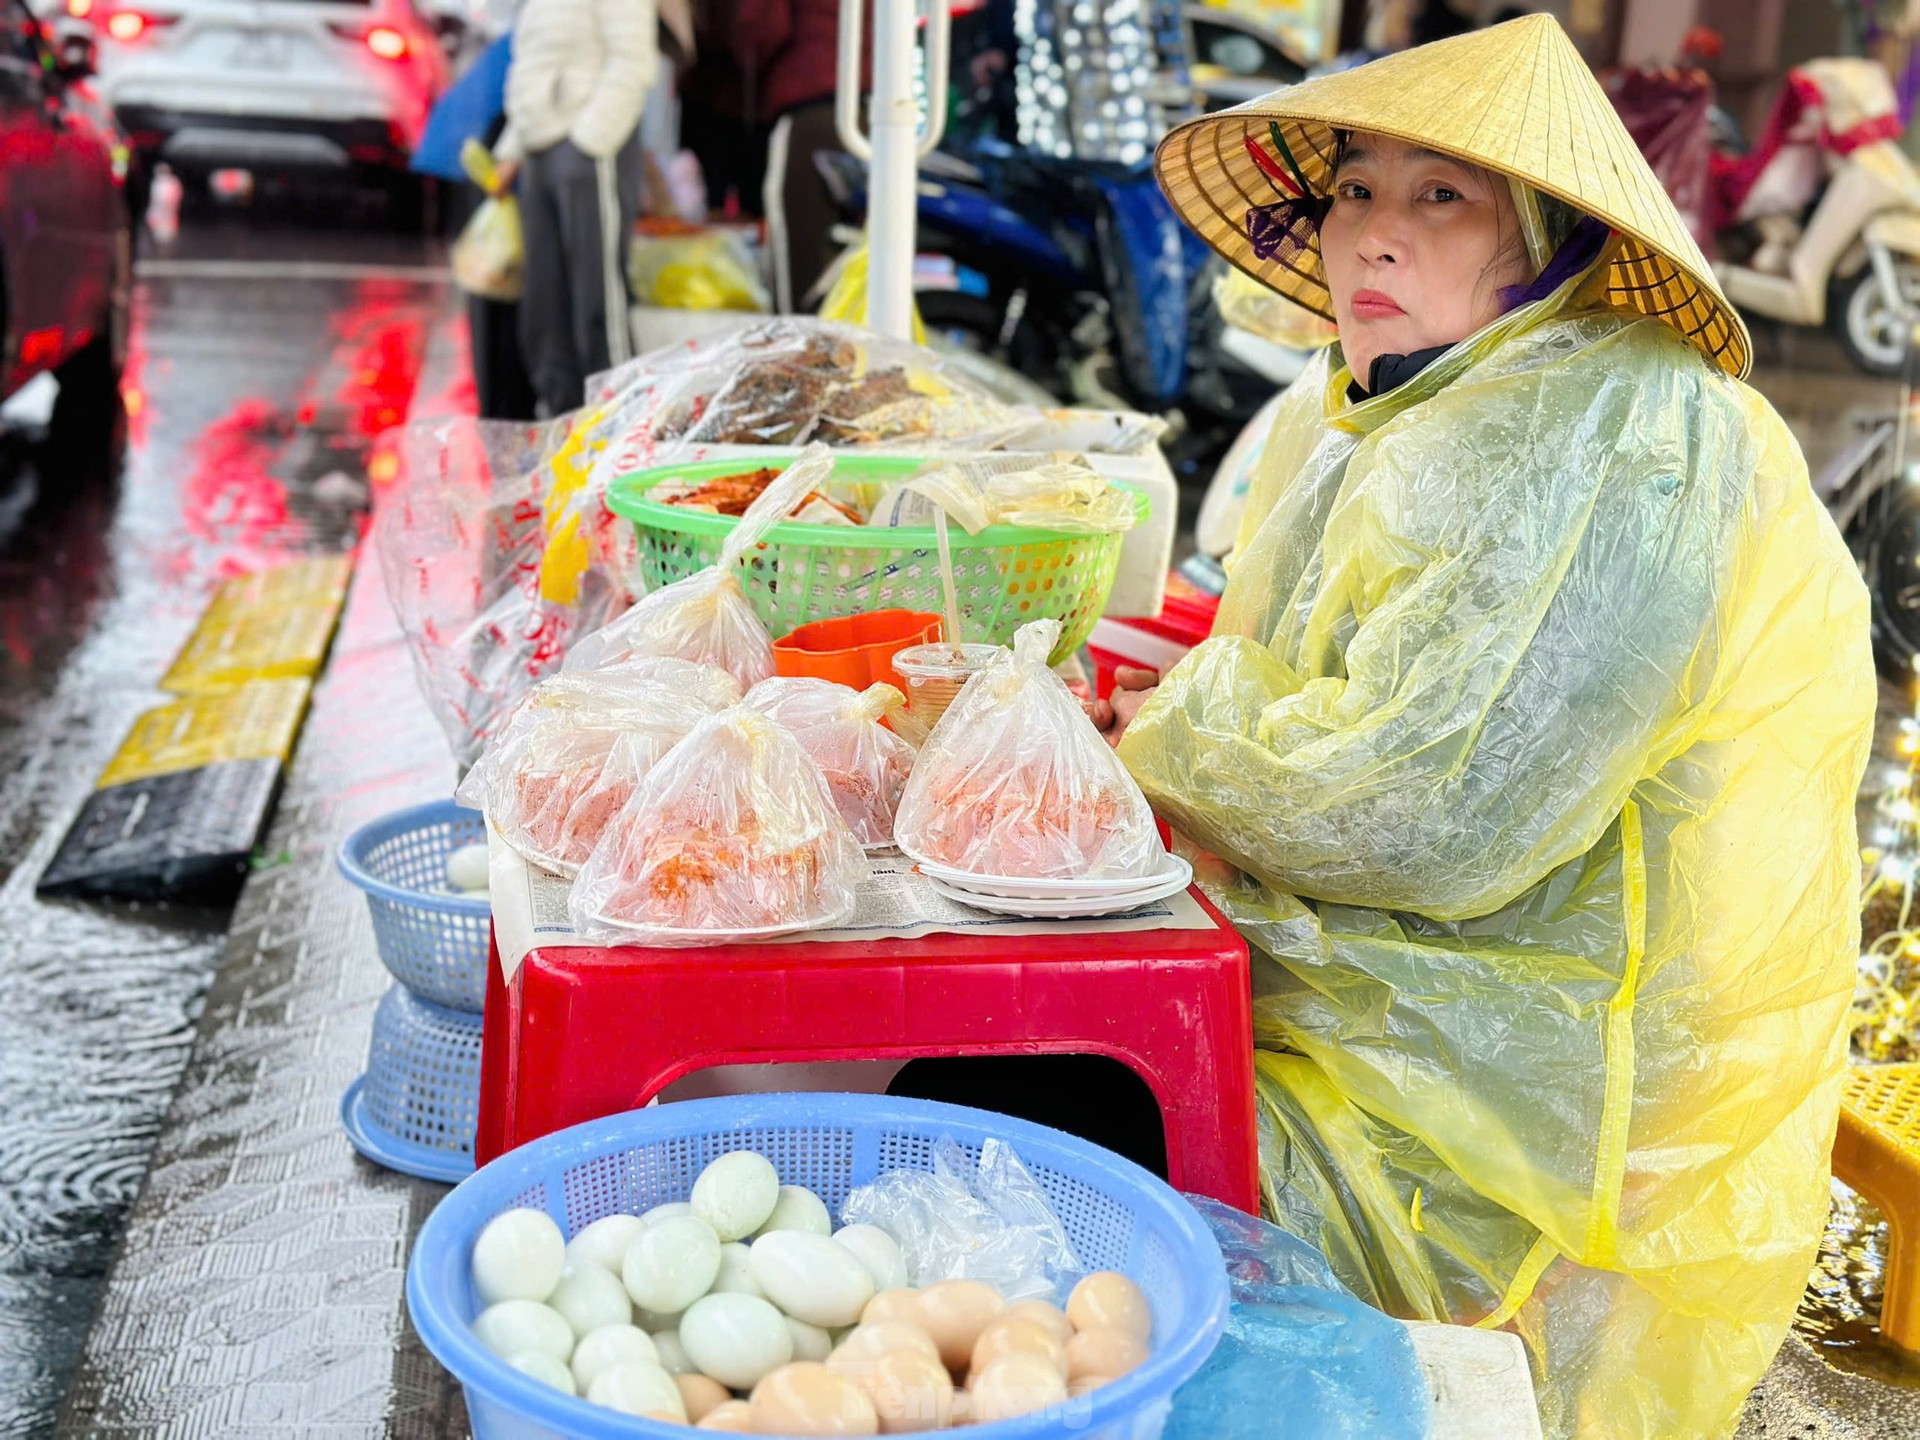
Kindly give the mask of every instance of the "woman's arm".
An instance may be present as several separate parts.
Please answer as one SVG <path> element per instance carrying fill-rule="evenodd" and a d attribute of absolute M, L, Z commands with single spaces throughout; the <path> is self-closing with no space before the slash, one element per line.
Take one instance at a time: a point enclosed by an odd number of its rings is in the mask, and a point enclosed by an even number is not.
<path fill-rule="evenodd" d="M 597 0 L 594 7 L 603 48 L 601 71 L 593 93 L 573 124 L 567 137 L 576 148 L 597 159 L 610 156 L 621 150 L 638 125 L 659 70 L 657 30 L 658 18 L 654 5 L 636 0 Z"/>

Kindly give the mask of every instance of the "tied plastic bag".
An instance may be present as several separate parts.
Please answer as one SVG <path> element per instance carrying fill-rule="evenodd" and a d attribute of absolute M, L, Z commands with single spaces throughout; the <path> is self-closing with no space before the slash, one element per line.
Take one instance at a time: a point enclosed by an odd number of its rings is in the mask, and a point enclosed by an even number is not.
<path fill-rule="evenodd" d="M 465 777 L 455 795 L 463 804 L 485 811 L 491 827 L 517 852 L 542 867 L 571 877 L 586 859 L 608 822 L 621 809 L 649 768 L 690 732 L 700 720 L 740 701 L 740 685 L 723 671 L 675 659 L 649 658 L 601 671 L 552 677 L 534 688 L 502 732 Z"/>
<path fill-rule="evenodd" d="M 525 425 L 460 418 L 416 424 L 406 432 L 401 476 L 375 509 L 372 534 L 380 568 L 423 690 L 461 769 L 471 765 L 536 682 L 558 669 L 569 645 L 622 612 L 631 603 L 626 581 L 636 549 L 634 530 L 604 507 L 605 490 L 588 479 L 594 440 L 588 431 L 567 420 Z"/>
<path fill-rule="evenodd" d="M 840 1210 L 843 1224 L 872 1223 L 900 1244 L 912 1284 L 920 1288 L 949 1279 L 972 1279 L 992 1284 L 1010 1302 L 1033 1298 L 1063 1301 L 1084 1272 L 1063 1226 L 1044 1193 L 1011 1146 L 990 1138 L 983 1144 L 977 1165 L 952 1137 L 942 1137 L 935 1143 L 933 1171 L 894 1169 L 849 1193 Z"/>
<path fill-rule="evenodd" d="M 1146 879 L 1165 868 L 1166 853 L 1145 797 L 1062 680 L 1045 663 L 1060 633 L 1060 622 L 1049 618 L 1021 627 L 1012 646 L 970 679 L 929 735 L 899 805 L 895 831 L 900 847 L 916 858 L 981 875 L 1044 879 Z"/>
<path fill-rule="evenodd" d="M 841 818 L 819 768 L 785 729 L 743 705 L 705 719 L 646 776 L 581 869 L 568 900 L 574 924 L 583 934 L 648 945 L 705 945 L 831 925 L 851 914 L 868 869 L 863 851 Z"/>
<path fill-rule="evenodd" d="M 754 686 L 745 703 L 791 732 L 823 771 L 839 812 L 864 847 L 892 845 L 896 809 L 915 760 L 915 747 L 879 722 L 905 705 L 904 695 L 892 685 L 876 684 L 861 692 L 831 681 L 807 677 L 774 677 Z"/>
<path fill-rule="evenodd" d="M 1425 1440 L 1432 1420 L 1428 1388 L 1406 1327 L 1352 1297 L 1336 1281 L 1325 1257 L 1305 1243 L 1265 1222 L 1204 1197 L 1186 1197 L 1209 1225 L 1222 1249 L 1234 1301 L 1223 1339 L 1200 1371 L 1176 1393 L 1164 1436 L 1169 1440 L 1266 1440 L 1275 1434 L 1275 1414 L 1285 1414 L 1287 1440 Z"/>
<path fill-rule="evenodd" d="M 1018 525 L 1075 533 L 1118 533 L 1131 529 L 1138 521 L 1135 493 L 1115 486 L 1078 456 L 1058 455 L 1039 461 L 1027 455 L 989 455 L 935 463 L 889 489 L 874 509 L 869 524 L 891 526 L 926 526 L 939 508 L 973 535 L 994 524 Z"/>
<path fill-rule="evenodd" d="M 470 137 L 461 148 L 461 162 L 469 177 L 488 196 L 472 214 L 451 249 L 451 269 L 457 285 L 466 293 L 494 301 L 517 302 L 523 295 L 525 254 L 518 200 L 502 186 L 493 158 L 479 141 Z"/>
<path fill-rule="evenodd" d="M 829 478 L 835 462 L 824 446 L 810 446 L 749 505 L 725 540 L 716 564 L 643 597 L 626 613 L 578 643 L 568 655 L 563 668 L 569 672 L 592 670 L 646 655 L 672 656 L 723 669 L 749 687 L 773 675 L 772 639 L 745 596 L 737 569 L 775 524 L 788 517 L 800 502 Z"/>
<path fill-rule="evenodd" d="M 635 242 L 630 251 L 629 272 L 634 293 L 640 304 L 677 309 L 764 312 L 773 308 L 741 240 L 726 231 L 704 231 L 691 235 L 645 237 Z"/>

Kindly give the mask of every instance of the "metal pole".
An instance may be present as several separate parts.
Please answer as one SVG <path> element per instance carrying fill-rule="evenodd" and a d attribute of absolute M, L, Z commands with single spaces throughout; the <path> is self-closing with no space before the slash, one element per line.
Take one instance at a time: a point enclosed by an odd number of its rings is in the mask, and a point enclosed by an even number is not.
<path fill-rule="evenodd" d="M 930 119 L 923 136 L 914 92 L 916 0 L 874 0 L 874 83 L 869 136 L 859 130 L 861 0 L 841 0 L 836 123 L 848 151 L 869 161 L 868 214 L 869 267 L 867 325 L 876 332 L 902 339 L 912 338 L 913 308 L 912 276 L 916 249 L 917 160 L 937 144 L 944 129 L 951 22 L 945 0 L 931 0 L 928 21 L 926 92 Z"/>

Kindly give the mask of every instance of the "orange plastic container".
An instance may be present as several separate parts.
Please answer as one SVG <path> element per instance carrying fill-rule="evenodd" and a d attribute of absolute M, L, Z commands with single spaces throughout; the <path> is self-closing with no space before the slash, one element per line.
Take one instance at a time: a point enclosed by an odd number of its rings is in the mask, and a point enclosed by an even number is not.
<path fill-rule="evenodd" d="M 773 644 L 775 668 L 778 675 L 820 678 L 844 684 L 858 691 L 878 682 L 906 688 L 892 667 L 892 656 L 906 647 L 941 640 L 944 628 L 940 615 L 893 608 L 854 616 L 823 619 L 803 625 Z"/>

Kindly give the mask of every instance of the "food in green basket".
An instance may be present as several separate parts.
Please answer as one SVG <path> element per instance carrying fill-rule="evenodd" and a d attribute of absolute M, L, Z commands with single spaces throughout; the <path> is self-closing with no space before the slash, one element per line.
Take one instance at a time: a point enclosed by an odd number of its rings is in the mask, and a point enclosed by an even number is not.
<path fill-rule="evenodd" d="M 718 477 L 697 483 L 664 481 L 648 492 L 648 498 L 663 504 L 732 517 L 741 516 L 781 472 L 776 469 L 765 467 L 751 471 Z M 788 518 L 804 523 L 861 525 L 864 521 L 858 512 L 816 490 L 808 493 Z"/>

